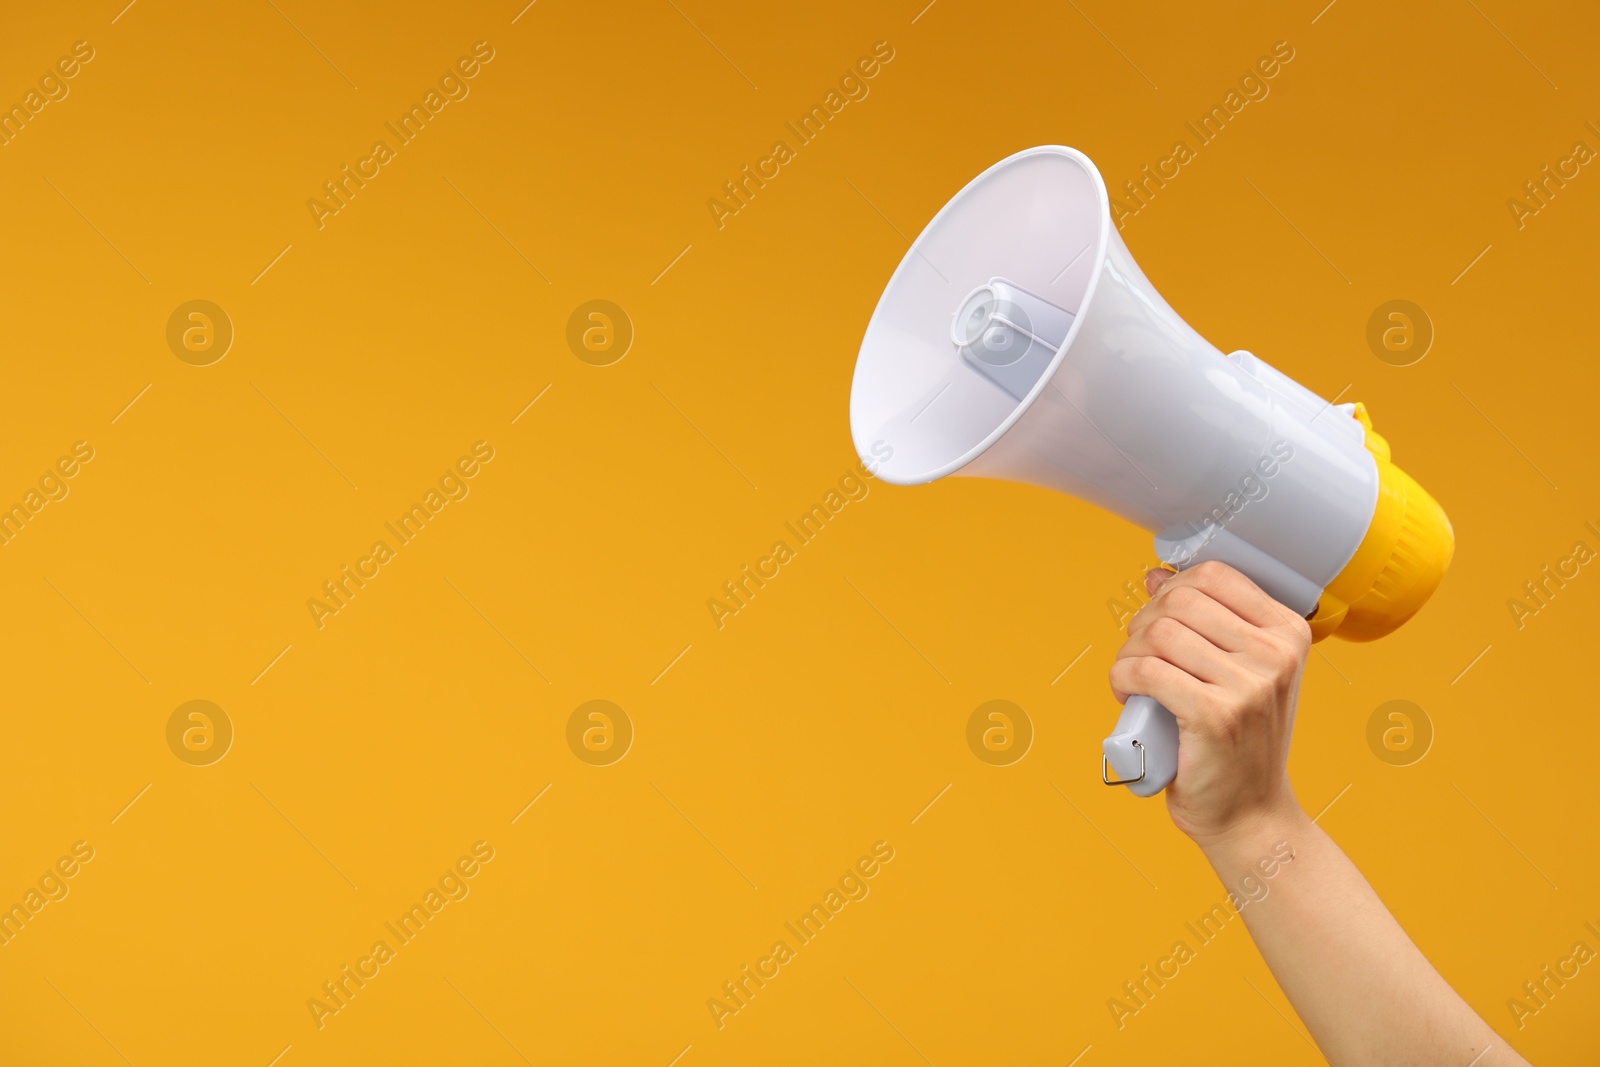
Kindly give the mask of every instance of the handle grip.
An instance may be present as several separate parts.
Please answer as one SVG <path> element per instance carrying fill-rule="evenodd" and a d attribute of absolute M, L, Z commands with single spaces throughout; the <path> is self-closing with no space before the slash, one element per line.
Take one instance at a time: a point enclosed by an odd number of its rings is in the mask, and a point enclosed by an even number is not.
<path fill-rule="evenodd" d="M 1163 791 L 1176 775 L 1179 745 L 1177 723 L 1171 712 L 1151 697 L 1139 695 L 1129 697 L 1113 732 L 1103 743 L 1103 780 L 1109 785 L 1126 785 L 1133 794 L 1146 798 Z M 1215 524 L 1198 527 L 1193 523 L 1173 528 L 1176 537 L 1158 534 L 1154 542 L 1158 557 L 1181 570 L 1205 560 L 1216 560 L 1240 570 L 1273 598 L 1304 617 L 1316 608 L 1322 588 L 1248 541 Z M 1114 781 L 1107 772 L 1108 768 L 1117 775 Z"/>
<path fill-rule="evenodd" d="M 1149 797 L 1161 792 L 1175 778 L 1179 745 L 1177 721 L 1171 712 L 1151 697 L 1135 695 L 1128 698 L 1112 734 L 1103 741 L 1103 780 L 1110 785 L 1126 785 L 1136 796 Z M 1107 764 L 1118 780 L 1113 781 L 1106 773 Z"/>

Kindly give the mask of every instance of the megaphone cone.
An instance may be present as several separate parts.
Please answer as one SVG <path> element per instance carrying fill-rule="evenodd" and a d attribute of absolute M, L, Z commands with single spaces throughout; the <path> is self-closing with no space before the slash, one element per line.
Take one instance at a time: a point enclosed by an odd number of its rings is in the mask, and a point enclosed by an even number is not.
<path fill-rule="evenodd" d="M 1287 609 L 1311 619 L 1314 634 L 1369 639 L 1390 631 L 1417 610 L 1440 581 L 1453 549 L 1453 534 L 1439 504 L 1394 465 L 1359 404 L 1331 404 L 1247 352 L 1221 353 L 1178 316 L 1148 282 L 1112 224 L 1104 180 L 1086 156 L 1070 147 L 1046 146 L 1023 151 L 989 168 L 944 206 L 913 244 L 887 285 L 867 328 L 855 370 L 850 409 L 852 436 L 859 453 L 887 483 L 912 486 L 949 475 L 998 478 L 1051 488 L 1096 504 L 1152 532 L 1159 558 L 1179 568 L 1213 558 L 1242 570 Z M 1102 753 L 1119 780 L 1141 796 L 1157 794 L 1176 774 L 1178 730 L 1171 714 L 1148 697 L 1133 697 Z"/>

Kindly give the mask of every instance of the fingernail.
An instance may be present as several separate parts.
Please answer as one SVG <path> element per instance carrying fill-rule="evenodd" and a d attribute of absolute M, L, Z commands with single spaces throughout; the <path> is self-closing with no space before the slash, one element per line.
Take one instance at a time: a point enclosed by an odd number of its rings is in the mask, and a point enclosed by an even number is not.
<path fill-rule="evenodd" d="M 1162 568 L 1149 570 L 1144 578 L 1147 591 L 1151 596 L 1155 595 L 1160 588 L 1175 572 Z"/>

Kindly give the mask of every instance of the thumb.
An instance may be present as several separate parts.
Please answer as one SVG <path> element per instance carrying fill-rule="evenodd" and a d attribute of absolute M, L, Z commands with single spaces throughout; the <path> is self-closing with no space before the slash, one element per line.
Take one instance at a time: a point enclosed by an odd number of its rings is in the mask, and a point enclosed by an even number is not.
<path fill-rule="evenodd" d="M 1148 571 L 1145 577 L 1145 586 L 1148 594 L 1154 596 L 1164 583 L 1174 576 L 1175 572 L 1167 569 L 1158 568 Z"/>

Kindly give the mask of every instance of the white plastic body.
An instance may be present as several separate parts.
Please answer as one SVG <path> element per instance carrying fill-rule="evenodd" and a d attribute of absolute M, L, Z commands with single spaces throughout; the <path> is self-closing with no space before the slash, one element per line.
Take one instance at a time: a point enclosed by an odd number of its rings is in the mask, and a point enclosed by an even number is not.
<path fill-rule="evenodd" d="M 1018 481 L 1055 490 L 1091 502 L 1156 535 L 1157 552 L 1180 568 L 1213 557 L 1236 566 L 1297 614 L 1310 613 L 1322 591 L 1352 558 L 1373 517 L 1378 491 L 1377 467 L 1347 406 L 1336 407 L 1246 352 L 1227 357 L 1190 327 L 1149 283 L 1112 225 L 1104 181 L 1088 158 L 1068 147 L 1047 146 L 1012 155 L 972 181 L 931 221 L 898 267 L 867 326 L 850 400 L 855 445 L 884 481 L 912 486 L 950 474 Z M 999 382 L 956 342 L 951 320 L 976 290 L 995 281 L 1010 284 L 1066 314 L 1060 346 L 1019 400 L 1017 382 Z M 1139 775 L 1138 739 L 1145 748 L 1145 779 L 1135 791 L 1147 796 L 1165 787 L 1176 770 L 1176 728 L 1149 707 L 1131 701 L 1103 750 L 1117 778 Z M 873 444 L 888 443 L 893 455 L 879 464 Z"/>

